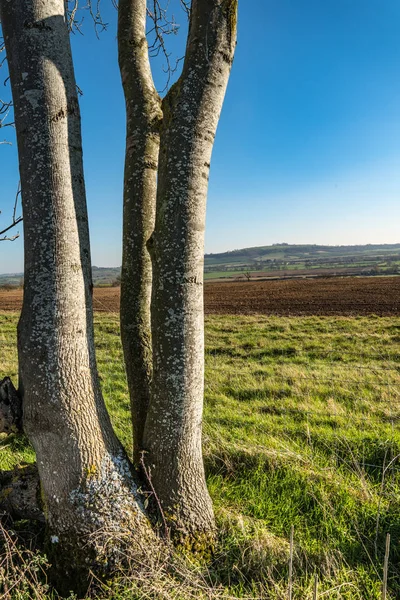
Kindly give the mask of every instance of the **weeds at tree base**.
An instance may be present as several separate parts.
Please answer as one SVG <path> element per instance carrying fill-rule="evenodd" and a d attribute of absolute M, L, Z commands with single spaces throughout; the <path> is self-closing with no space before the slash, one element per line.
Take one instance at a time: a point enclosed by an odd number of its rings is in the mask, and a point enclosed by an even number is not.
<path fill-rule="evenodd" d="M 140 564 L 133 558 L 127 557 L 129 566 L 124 572 L 116 572 L 112 580 L 104 583 L 93 576 L 84 598 L 99 600 L 234 600 L 238 598 L 245 600 L 286 600 L 288 596 L 288 557 L 289 545 L 287 541 L 264 538 L 257 535 L 247 522 L 235 523 L 224 515 L 225 520 L 214 561 L 208 564 L 194 563 L 180 553 L 167 552 L 165 558 L 160 557 L 149 564 Z M 62 600 L 48 582 L 49 564 L 45 555 L 31 542 L 38 537 L 25 531 L 25 537 L 8 526 L 0 525 L 0 600 Z M 364 595 L 367 591 L 360 591 L 361 576 L 345 566 L 338 557 L 333 557 L 325 574 L 325 580 L 320 581 L 318 598 L 363 600 L 380 597 L 378 586 L 369 589 L 372 595 Z M 312 574 L 312 565 L 308 565 L 311 574 L 303 579 L 300 586 L 293 580 L 293 598 L 315 598 L 316 576 Z M 224 568 L 230 582 L 220 580 L 221 570 L 218 566 L 220 560 Z M 293 568 L 304 567 L 297 556 Z M 71 593 L 66 600 L 80 600 L 75 594 Z M 236 536 L 236 555 L 232 545 L 232 536 Z M 366 584 L 369 578 L 365 572 Z"/>

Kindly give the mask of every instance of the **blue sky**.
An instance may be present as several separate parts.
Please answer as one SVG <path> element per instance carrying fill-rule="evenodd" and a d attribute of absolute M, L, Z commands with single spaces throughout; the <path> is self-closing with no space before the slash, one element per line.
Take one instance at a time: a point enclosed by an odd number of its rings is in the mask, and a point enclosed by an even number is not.
<path fill-rule="evenodd" d="M 336 244 L 400 242 L 400 18 L 400 2 L 396 0 L 239 0 L 239 38 L 235 61 L 218 132 L 212 162 L 207 217 L 206 252 L 214 252 L 279 242 Z M 72 38 L 77 81 L 84 93 L 81 102 L 85 169 L 91 232 L 93 265 L 114 266 L 121 263 L 121 225 L 124 146 L 124 103 L 117 64 L 116 41 L 116 15 L 110 0 L 102 0 L 103 15 L 110 27 L 97 41 L 87 15 L 84 24 L 85 36 L 76 35 Z M 1 146 L 1 225 L 11 213 L 18 177 L 16 147 Z M 0 246 L 0 272 L 22 271 L 22 240 Z M 185 42 L 183 30 L 181 35 L 171 38 L 171 49 L 178 55 Z M 159 63 L 154 65 L 157 86 L 164 87 Z M 176 20 L 185 22 L 180 14 Z"/>

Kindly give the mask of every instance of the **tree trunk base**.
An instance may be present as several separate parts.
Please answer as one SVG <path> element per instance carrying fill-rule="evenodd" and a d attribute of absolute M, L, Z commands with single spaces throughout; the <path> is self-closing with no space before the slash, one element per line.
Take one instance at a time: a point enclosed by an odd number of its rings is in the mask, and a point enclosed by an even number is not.
<path fill-rule="evenodd" d="M 40 521 L 44 523 L 45 519 L 41 504 L 40 491 L 40 484 L 39 477 L 36 465 L 26 465 L 28 466 L 18 467 L 11 471 L 0 471 L 0 511 L 5 513 L 10 516 L 13 520 L 19 520 L 23 519 Z"/>
<path fill-rule="evenodd" d="M 120 488 L 113 498 L 103 493 L 92 495 L 77 514 L 75 523 L 66 528 L 63 534 L 55 535 L 47 522 L 45 550 L 51 564 L 49 575 L 54 586 L 60 594 L 69 595 L 72 590 L 80 596 L 84 596 L 95 575 L 99 581 L 112 578 L 117 572 L 133 570 L 149 569 L 168 554 L 169 547 L 154 532 L 146 516 L 138 507 L 137 501 L 130 488 Z M 36 465 L 27 465 L 8 471 L 0 471 L 0 515 L 15 521 L 24 520 L 37 521 L 45 525 L 44 509 L 41 498 L 39 477 Z"/>

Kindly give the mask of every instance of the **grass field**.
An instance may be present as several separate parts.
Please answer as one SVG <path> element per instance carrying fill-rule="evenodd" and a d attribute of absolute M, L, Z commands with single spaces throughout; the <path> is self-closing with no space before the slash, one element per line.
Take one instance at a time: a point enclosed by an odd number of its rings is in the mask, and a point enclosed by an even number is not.
<path fill-rule="evenodd" d="M 389 562 L 388 599 L 400 598 L 400 385 L 400 319 L 381 317 L 287 317 L 210 315 L 206 320 L 206 375 L 204 449 L 208 483 L 215 507 L 219 528 L 219 538 L 214 558 L 208 563 L 193 567 L 194 580 L 201 575 L 202 587 L 184 588 L 182 582 L 173 590 L 137 592 L 124 582 L 112 592 L 104 591 L 104 598 L 262 598 L 274 600 L 287 598 L 290 529 L 294 526 L 293 599 L 312 599 L 314 579 L 318 576 L 318 598 L 358 600 L 380 600 L 386 532 L 391 534 Z M 117 432 L 129 452 L 132 448 L 128 409 L 129 405 L 123 367 L 117 314 L 95 314 L 98 361 L 104 394 Z M 0 375 L 16 375 L 16 313 L 2 313 L 0 317 Z M 32 462 L 35 456 L 23 438 L 9 437 L 0 441 L 0 469 L 7 469 L 22 461 Z M 9 598 L 30 598 L 21 594 Z"/>

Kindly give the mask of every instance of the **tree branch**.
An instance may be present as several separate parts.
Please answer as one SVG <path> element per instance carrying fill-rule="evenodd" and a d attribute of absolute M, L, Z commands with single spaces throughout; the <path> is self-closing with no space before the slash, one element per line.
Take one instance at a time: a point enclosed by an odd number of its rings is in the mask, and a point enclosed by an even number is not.
<path fill-rule="evenodd" d="M 0 230 L 0 237 L 0 241 L 13 241 L 19 237 L 19 233 L 11 237 L 5 236 L 7 232 L 19 224 L 23 219 L 22 215 L 18 217 L 16 215 L 17 207 L 19 198 L 21 194 L 21 187 L 19 182 L 14 204 L 12 222 L 11 224 L 2 230 Z M 1 210 L 0 213 L 1 215 Z"/>
<path fill-rule="evenodd" d="M 169 88 L 172 76 L 177 72 L 180 63 L 185 57 L 178 57 L 175 61 L 175 65 L 171 59 L 172 53 L 168 52 L 165 37 L 172 34 L 177 36 L 180 26 L 176 21 L 174 15 L 169 16 L 168 12 L 169 4 L 169 0 L 163 5 L 160 0 L 148 0 L 152 8 L 147 7 L 146 11 L 148 19 L 152 22 L 153 26 L 146 33 L 147 37 L 153 40 L 149 44 L 149 55 L 151 59 L 163 55 L 167 65 L 163 67 L 163 71 L 167 74 L 167 80 L 165 86 L 160 93 L 166 92 Z M 191 9 L 189 0 L 180 0 L 180 4 L 188 19 L 190 19 L 190 13 Z"/>
<path fill-rule="evenodd" d="M 147 250 L 147 242 L 154 229 L 159 148 L 159 131 L 162 120 L 161 101 L 154 84 L 151 71 L 145 30 L 146 26 L 146 0 L 120 0 L 118 15 L 118 44 L 119 62 L 126 103 L 127 120 L 124 183 L 123 240 L 123 255 L 121 285 L 121 333 L 131 401 L 134 436 L 134 460 L 139 462 L 144 427 L 149 399 L 152 369 L 150 309 L 152 269 L 150 256 Z"/>
<path fill-rule="evenodd" d="M 82 27 L 84 20 L 84 16 L 79 20 L 77 16 L 79 10 L 85 10 L 89 12 L 91 19 L 93 23 L 96 35 L 99 39 L 99 33 L 107 29 L 108 24 L 104 22 L 101 15 L 100 6 L 101 0 L 88 0 L 84 6 L 80 6 L 80 0 L 65 0 L 65 7 L 66 15 L 69 31 L 73 33 L 76 31 L 82 34 Z M 116 7 L 115 0 L 112 0 L 113 5 Z"/>

